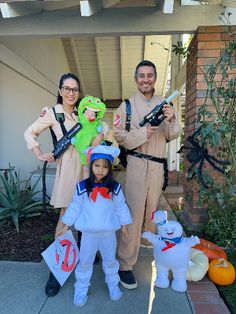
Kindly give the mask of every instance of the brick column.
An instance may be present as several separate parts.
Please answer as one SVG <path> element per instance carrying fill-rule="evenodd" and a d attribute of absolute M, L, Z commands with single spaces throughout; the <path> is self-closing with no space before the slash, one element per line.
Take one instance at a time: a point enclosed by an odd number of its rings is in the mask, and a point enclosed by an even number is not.
<path fill-rule="evenodd" d="M 226 40 L 229 40 L 229 34 L 224 26 L 207 26 L 203 27 L 198 27 L 198 28 L 190 44 L 189 48 L 190 54 L 187 61 L 186 88 L 185 126 L 185 145 L 190 145 L 186 140 L 188 136 L 192 134 L 196 127 L 196 116 L 198 108 L 204 103 L 207 86 L 204 80 L 204 75 L 201 70 L 204 66 L 212 64 L 216 62 L 220 56 L 222 51 L 225 47 Z M 205 208 L 200 207 L 197 203 L 198 197 L 197 186 L 194 186 L 193 180 L 186 180 L 186 172 L 190 165 L 185 157 L 184 164 L 184 180 L 183 184 L 184 192 L 184 216 L 195 226 L 200 225 L 205 221 L 207 213 Z M 212 172 L 214 176 L 219 176 L 219 172 L 213 171 Z M 222 79 L 220 73 L 218 79 Z M 208 101 L 209 107 L 211 103 Z M 233 27 L 235 32 L 236 27 Z M 210 166 L 209 169 L 213 169 Z"/>

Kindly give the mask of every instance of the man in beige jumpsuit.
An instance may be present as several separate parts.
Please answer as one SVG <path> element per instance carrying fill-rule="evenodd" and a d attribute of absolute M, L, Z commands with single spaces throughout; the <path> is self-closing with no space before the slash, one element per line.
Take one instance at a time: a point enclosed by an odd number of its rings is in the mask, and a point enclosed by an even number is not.
<path fill-rule="evenodd" d="M 149 112 L 164 100 L 162 98 L 154 95 L 154 85 L 156 81 L 156 69 L 154 64 L 150 61 L 144 60 L 137 65 L 134 78 L 137 85 L 138 91 L 134 96 L 130 98 L 131 108 L 131 117 L 130 132 L 125 130 L 126 120 L 126 106 L 124 101 L 118 109 L 113 131 L 114 137 L 119 144 L 130 150 L 138 151 L 142 153 L 161 158 L 166 157 L 166 140 L 170 141 L 177 138 L 180 133 L 180 127 L 175 110 L 170 104 L 164 105 L 164 114 L 165 118 L 159 126 L 155 127 L 147 123 L 143 128 L 138 125 Z M 121 232 L 117 252 L 120 265 L 120 270 L 119 272 L 121 285 L 128 289 L 133 289 L 137 287 L 137 283 L 131 269 L 137 260 L 140 244 L 140 238 L 144 215 L 146 210 L 146 218 L 151 219 L 152 212 L 156 210 L 158 205 L 164 179 L 163 164 L 143 158 L 139 158 L 131 155 L 127 155 L 127 169 L 125 189 L 126 200 L 130 208 L 132 216 L 133 222 L 128 228 L 128 237 L 125 237 Z"/>

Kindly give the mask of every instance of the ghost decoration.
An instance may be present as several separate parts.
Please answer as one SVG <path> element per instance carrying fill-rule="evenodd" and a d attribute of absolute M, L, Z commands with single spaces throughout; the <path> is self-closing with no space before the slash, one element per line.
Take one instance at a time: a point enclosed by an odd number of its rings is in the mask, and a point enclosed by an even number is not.
<path fill-rule="evenodd" d="M 153 244 L 155 261 L 157 270 L 157 274 L 155 282 L 155 286 L 161 288 L 168 288 L 170 283 L 169 276 L 169 271 L 172 270 L 173 278 L 171 285 L 172 289 L 178 292 L 185 292 L 187 289 L 186 276 L 190 257 L 191 247 L 201 242 L 197 236 L 192 236 L 188 238 L 182 236 L 183 229 L 180 223 L 176 221 L 167 221 L 167 211 L 159 210 L 155 212 L 154 211 L 152 220 L 157 225 L 158 235 L 150 232 L 144 232 L 141 236 Z"/>

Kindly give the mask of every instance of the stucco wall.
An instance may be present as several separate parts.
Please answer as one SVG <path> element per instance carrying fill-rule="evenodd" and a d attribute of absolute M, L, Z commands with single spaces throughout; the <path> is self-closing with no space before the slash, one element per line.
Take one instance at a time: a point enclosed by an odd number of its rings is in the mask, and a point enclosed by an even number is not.
<path fill-rule="evenodd" d="M 61 75 L 69 70 L 62 43 L 60 39 L 45 38 L 31 39 L 22 39 L 18 38 L 12 39 L 5 39 L 1 38 L 1 43 L 35 68 L 49 80 L 56 84 Z"/>
<path fill-rule="evenodd" d="M 2 63 L 0 58 L 0 145 L 1 149 L 0 158 L 0 168 L 8 168 L 9 161 L 17 170 L 20 169 L 23 178 L 27 178 L 32 170 L 36 170 L 38 166 L 42 166 L 42 163 L 38 162 L 32 153 L 27 148 L 23 136 L 25 130 L 39 115 L 43 107 L 54 105 L 56 101 L 56 96 L 37 84 L 37 82 L 32 81 L 8 66 Z M 59 40 L 41 40 L 38 46 L 35 40 L 19 41 L 0 41 L 18 56 L 22 57 L 26 61 L 32 65 L 38 71 L 50 81 L 57 85 L 61 75 L 66 72 L 70 71 L 65 57 L 63 48 Z M 52 151 L 51 136 L 49 131 L 45 131 L 39 138 L 43 151 Z M 56 50 L 58 51 L 58 55 L 54 55 Z"/>

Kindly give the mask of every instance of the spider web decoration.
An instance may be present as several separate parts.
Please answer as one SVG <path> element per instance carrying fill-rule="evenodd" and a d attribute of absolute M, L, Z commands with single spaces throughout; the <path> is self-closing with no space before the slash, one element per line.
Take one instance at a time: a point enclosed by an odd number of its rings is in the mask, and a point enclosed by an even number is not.
<path fill-rule="evenodd" d="M 196 176 L 200 181 L 202 185 L 206 188 L 210 188 L 207 184 L 203 175 L 203 167 L 206 161 L 207 162 L 213 167 L 213 169 L 223 174 L 225 174 L 224 166 L 230 165 L 230 162 L 226 160 L 220 160 L 213 156 L 209 154 L 208 150 L 204 147 L 204 143 L 200 145 L 198 136 L 200 135 L 201 128 L 198 128 L 192 135 L 187 138 L 187 141 L 193 146 L 182 146 L 178 152 L 176 153 L 180 153 L 185 149 L 189 150 L 189 151 L 186 155 L 187 160 L 191 163 L 191 165 L 188 170 L 188 174 L 192 173 L 192 175 L 191 179 Z M 195 171 L 194 169 L 195 166 Z"/>

